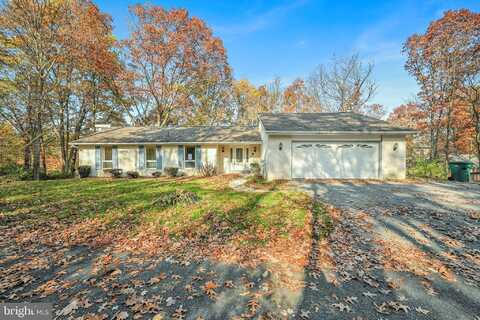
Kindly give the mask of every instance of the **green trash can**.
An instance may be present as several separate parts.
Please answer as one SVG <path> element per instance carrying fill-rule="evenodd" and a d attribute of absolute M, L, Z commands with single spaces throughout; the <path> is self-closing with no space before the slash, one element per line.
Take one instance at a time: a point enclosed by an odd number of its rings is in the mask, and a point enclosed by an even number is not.
<path fill-rule="evenodd" d="M 470 182 L 470 174 L 474 165 L 472 162 L 468 161 L 453 161 L 449 162 L 449 167 L 453 180 L 463 182 Z"/>

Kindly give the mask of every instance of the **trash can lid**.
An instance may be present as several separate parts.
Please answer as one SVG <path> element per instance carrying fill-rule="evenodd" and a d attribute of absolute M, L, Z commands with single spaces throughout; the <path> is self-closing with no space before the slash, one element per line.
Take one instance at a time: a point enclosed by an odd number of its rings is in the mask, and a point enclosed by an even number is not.
<path fill-rule="evenodd" d="M 475 164 L 471 161 L 465 160 L 461 160 L 457 161 L 449 161 L 449 164 L 467 164 L 471 165 Z"/>

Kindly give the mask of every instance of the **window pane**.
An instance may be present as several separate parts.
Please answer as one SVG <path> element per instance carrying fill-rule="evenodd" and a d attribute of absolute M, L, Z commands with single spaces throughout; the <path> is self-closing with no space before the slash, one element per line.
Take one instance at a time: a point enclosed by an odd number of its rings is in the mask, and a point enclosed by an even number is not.
<path fill-rule="evenodd" d="M 246 148 L 246 160 L 248 163 L 249 159 L 249 148 Z"/>
<path fill-rule="evenodd" d="M 107 169 L 111 169 L 113 168 L 112 163 L 111 161 L 104 161 L 103 164 L 103 168 Z"/>
<path fill-rule="evenodd" d="M 185 168 L 195 168 L 195 162 L 193 161 L 185 161 Z"/>
<path fill-rule="evenodd" d="M 236 151 L 236 161 L 238 162 L 242 162 L 243 160 L 243 149 L 239 148 L 237 148 Z"/>
<path fill-rule="evenodd" d="M 151 169 L 152 167 L 153 169 L 156 168 L 156 161 L 147 161 L 146 167 Z"/>
<path fill-rule="evenodd" d="M 185 147 L 185 159 L 183 160 L 195 160 L 195 147 Z"/>
<path fill-rule="evenodd" d="M 112 147 L 107 147 L 109 146 L 105 147 L 104 148 L 104 160 L 111 161 L 112 159 Z"/>
<path fill-rule="evenodd" d="M 146 153 L 147 161 L 155 161 L 156 159 L 156 151 L 155 147 L 152 147 L 150 146 L 146 148 Z"/>

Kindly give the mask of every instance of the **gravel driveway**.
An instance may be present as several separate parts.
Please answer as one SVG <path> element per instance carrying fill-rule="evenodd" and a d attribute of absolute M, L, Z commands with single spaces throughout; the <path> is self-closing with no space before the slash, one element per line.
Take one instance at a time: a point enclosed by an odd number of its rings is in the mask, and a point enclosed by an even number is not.
<path fill-rule="evenodd" d="M 330 181 L 326 182 L 296 182 L 299 188 L 304 189 L 320 200 L 342 210 L 343 215 L 338 228 L 345 230 L 334 239 L 330 239 L 338 272 L 344 275 L 341 287 L 352 288 L 351 296 L 360 296 L 365 294 L 355 292 L 356 283 L 363 282 L 379 288 L 386 285 L 386 289 L 374 289 L 373 304 L 364 299 L 353 305 L 356 310 L 360 310 L 369 319 L 378 319 L 381 313 L 385 313 L 384 318 L 415 319 L 419 318 L 442 319 L 480 319 L 480 185 L 457 183 L 413 183 L 366 181 Z M 370 283 L 363 275 L 368 272 L 375 283 Z M 345 243 L 343 256 L 338 243 Z"/>

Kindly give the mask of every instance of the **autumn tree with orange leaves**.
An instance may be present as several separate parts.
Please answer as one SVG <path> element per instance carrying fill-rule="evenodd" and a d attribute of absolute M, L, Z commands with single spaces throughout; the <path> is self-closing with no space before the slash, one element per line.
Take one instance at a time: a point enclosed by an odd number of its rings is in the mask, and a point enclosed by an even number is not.
<path fill-rule="evenodd" d="M 70 147 L 69 142 L 75 139 L 99 118 L 111 114 L 112 105 L 109 101 L 108 84 L 119 67 L 114 49 L 114 42 L 110 17 L 101 13 L 95 5 L 86 0 L 65 1 L 31 0 L 12 0 L 2 3 L 0 19 L 0 49 L 3 68 L 1 73 L 0 116 L 14 127 L 24 141 L 24 162 L 26 169 L 32 169 L 34 179 L 40 179 L 42 165 L 46 168 L 44 156 L 46 145 L 58 142 L 64 174 L 73 170 L 76 159 L 76 150 Z"/>
<path fill-rule="evenodd" d="M 445 12 L 443 17 L 431 23 L 425 33 L 412 35 L 405 44 L 404 51 L 408 57 L 405 67 L 409 73 L 415 77 L 420 87 L 419 97 L 422 102 L 418 105 L 425 120 L 430 142 L 430 159 L 437 159 L 443 150 L 444 158 L 447 162 L 451 152 L 473 152 L 464 145 L 459 149 L 461 145 L 472 141 L 471 136 L 472 129 L 476 132 L 474 140 L 477 150 L 477 155 L 480 160 L 480 149 L 478 113 L 478 98 L 475 94 L 475 88 L 478 88 L 480 49 L 480 14 L 464 9 Z"/>
<path fill-rule="evenodd" d="M 127 70 L 123 77 L 118 82 L 126 96 L 122 103 L 126 112 L 133 123 L 141 125 L 154 124 L 161 127 L 170 124 L 213 124 L 221 122 L 230 113 L 226 107 L 231 85 L 231 71 L 227 61 L 226 51 L 221 40 L 213 35 L 211 31 L 201 19 L 190 16 L 186 10 L 182 9 L 167 10 L 159 6 L 145 5 L 137 5 L 130 8 L 134 17 L 132 30 L 129 38 L 122 42 Z"/>

